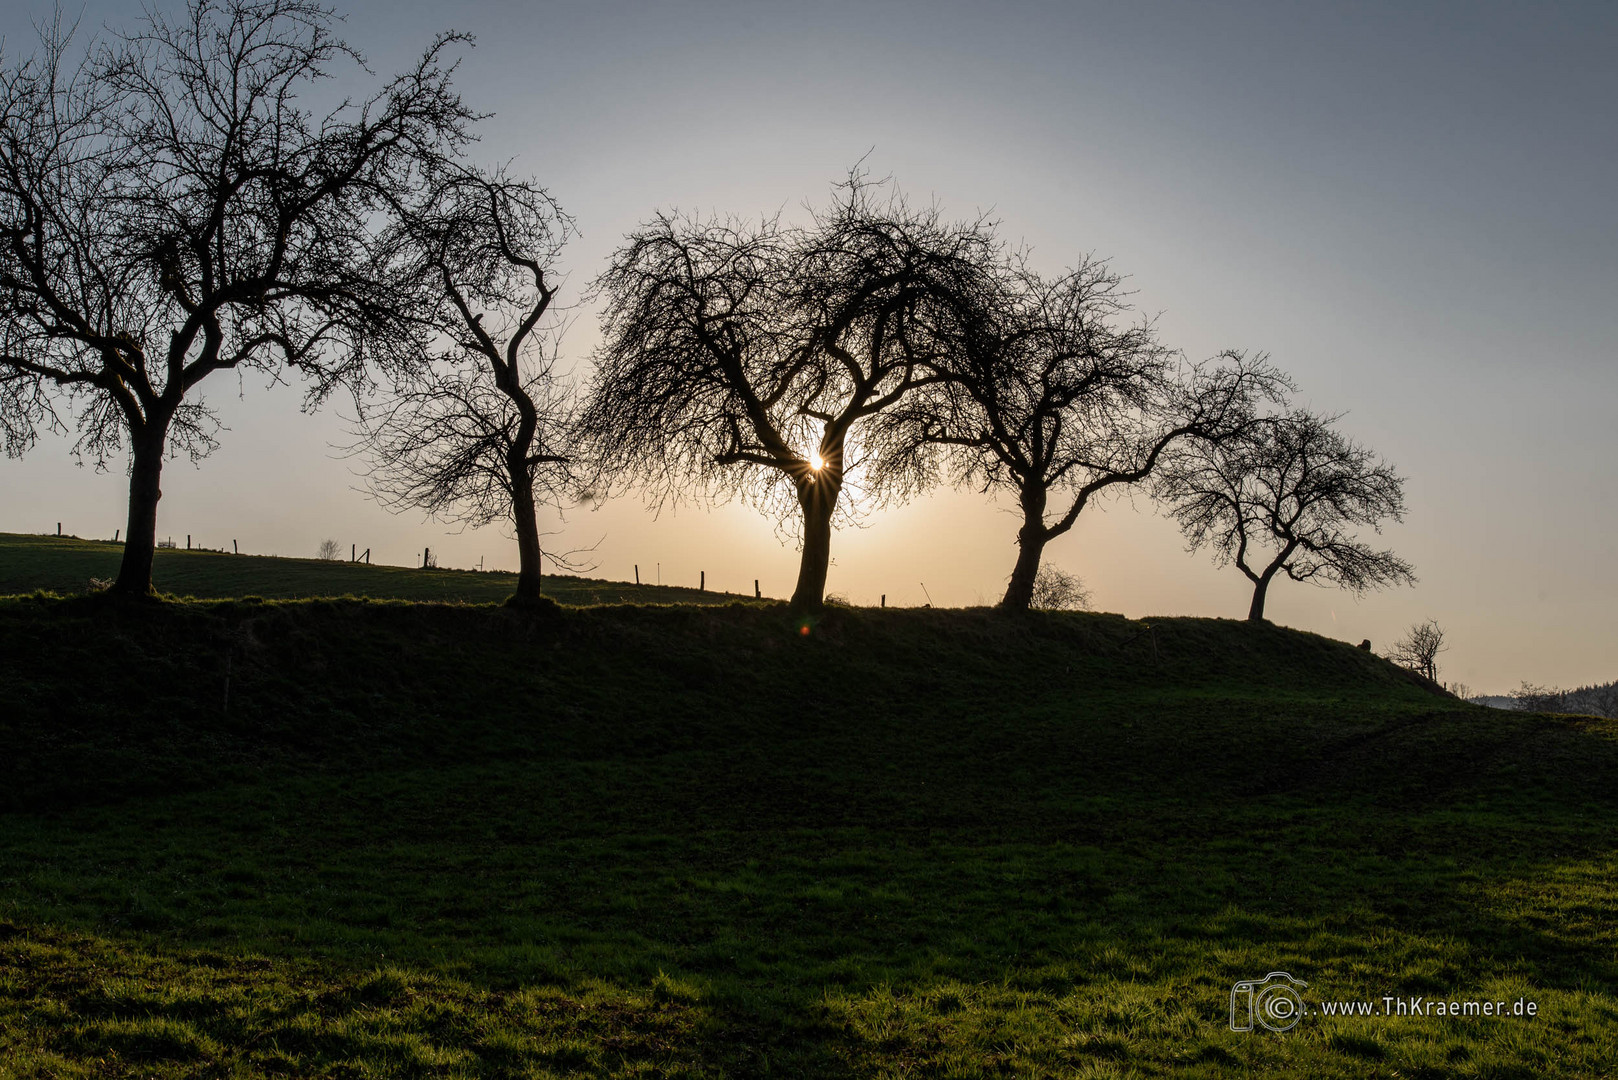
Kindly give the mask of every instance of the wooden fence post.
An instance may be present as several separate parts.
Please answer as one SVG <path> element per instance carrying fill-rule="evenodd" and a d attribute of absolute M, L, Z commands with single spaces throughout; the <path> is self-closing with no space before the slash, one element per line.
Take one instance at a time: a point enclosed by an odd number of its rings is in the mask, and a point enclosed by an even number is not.
<path fill-rule="evenodd" d="M 761 593 L 758 579 L 755 579 L 755 599 L 761 598 Z"/>
<path fill-rule="evenodd" d="M 885 609 L 885 594 L 882 594 L 881 597 L 880 606 Z"/>
<path fill-rule="evenodd" d="M 237 540 L 233 538 L 232 542 L 233 546 L 233 554 L 239 554 L 239 548 Z"/>
<path fill-rule="evenodd" d="M 705 591 L 705 570 L 703 571 L 699 571 L 700 576 L 699 581 L 699 591 Z"/>

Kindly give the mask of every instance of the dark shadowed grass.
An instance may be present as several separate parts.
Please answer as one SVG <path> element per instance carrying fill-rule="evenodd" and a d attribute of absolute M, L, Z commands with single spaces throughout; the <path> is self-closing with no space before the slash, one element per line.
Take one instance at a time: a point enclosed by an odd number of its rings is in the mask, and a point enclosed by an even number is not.
<path fill-rule="evenodd" d="M 515 593 L 516 573 L 449 569 L 422 569 L 348 562 L 346 551 L 341 561 L 232 554 L 215 550 L 163 549 L 155 553 L 152 582 L 159 592 L 178 597 L 222 599 L 252 596 L 279 599 L 346 596 L 456 603 L 499 603 Z M 0 533 L 0 596 L 45 591 L 67 596 L 94 592 L 93 578 L 108 582 L 116 577 L 123 549 L 120 544 L 79 538 Z M 546 573 L 543 594 L 564 604 L 667 603 L 706 604 L 734 602 L 737 595 L 670 586 L 645 585 Z"/>
<path fill-rule="evenodd" d="M 1612 722 L 1493 713 L 1433 695 L 1375 657 L 1313 635 L 1217 620 L 1154 620 L 1155 635 L 1118 616 L 835 610 L 802 632 L 779 608 L 590 608 L 543 616 L 486 608 L 352 602 L 186 603 L 113 611 L 83 599 L 0 602 L 1 741 L 0 1057 L 16 1075 L 647 1076 L 1607 1076 L 1618 1058 L 1614 860 L 1618 751 Z M 1309 981 L 1308 1000 L 1417 995 L 1536 1000 L 1536 1019 L 1309 1018 L 1286 1036 L 1228 1031 L 1230 983 L 1274 970 Z"/>

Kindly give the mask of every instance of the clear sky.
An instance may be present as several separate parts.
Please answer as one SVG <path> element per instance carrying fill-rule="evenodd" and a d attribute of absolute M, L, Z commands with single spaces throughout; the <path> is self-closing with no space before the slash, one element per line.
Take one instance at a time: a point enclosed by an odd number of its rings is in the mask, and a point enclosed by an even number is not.
<path fill-rule="evenodd" d="M 1308 405 L 1345 415 L 1344 429 L 1387 456 L 1408 478 L 1409 518 L 1385 539 L 1417 566 L 1418 586 L 1363 597 L 1285 582 L 1271 591 L 1272 620 L 1382 649 L 1418 619 L 1436 617 L 1452 642 L 1441 675 L 1493 693 L 1527 680 L 1568 685 L 1618 679 L 1618 207 L 1618 5 L 1602 4 L 467 3 L 456 5 L 369 2 L 349 6 L 348 35 L 383 73 L 404 65 L 439 28 L 475 33 L 459 82 L 470 104 L 493 112 L 476 155 L 538 177 L 576 218 L 584 235 L 563 255 L 574 303 L 624 233 L 658 207 L 795 214 L 866 153 L 872 171 L 962 217 L 990 208 L 1048 271 L 1095 251 L 1126 273 L 1168 342 L 1197 358 L 1227 347 L 1265 350 L 1299 382 Z M 515 546 L 495 529 L 463 533 L 378 510 L 330 444 L 346 440 L 338 414 L 300 415 L 296 393 L 225 379 L 206 388 L 230 429 L 201 468 L 174 461 L 166 472 L 158 533 L 265 553 L 311 555 L 323 537 L 370 547 L 380 561 L 408 563 L 430 544 L 445 565 L 515 566 Z M 830 589 L 856 602 L 910 604 L 969 605 L 998 600 L 1013 559 L 1016 518 L 975 494 L 943 493 L 879 515 L 835 539 Z M 596 511 L 571 511 L 553 545 L 598 544 L 598 575 L 691 584 L 704 569 L 711 588 L 789 594 L 797 562 L 766 521 L 739 507 L 652 516 L 623 500 Z M 1100 609 L 1129 614 L 1245 615 L 1248 590 L 1236 571 L 1185 553 L 1177 531 L 1143 500 L 1109 503 L 1048 549 L 1047 559 L 1083 577 Z M 110 535 L 124 523 L 124 477 L 73 468 L 64 441 L 45 439 L 25 461 L 0 460 L 0 530 Z M 48 4 L 22 0 L 0 14 L 9 57 L 27 45 Z M 583 370 L 596 339 L 594 313 L 582 305 L 563 350 Z M 139 5 L 88 3 L 84 25 L 127 24 Z"/>

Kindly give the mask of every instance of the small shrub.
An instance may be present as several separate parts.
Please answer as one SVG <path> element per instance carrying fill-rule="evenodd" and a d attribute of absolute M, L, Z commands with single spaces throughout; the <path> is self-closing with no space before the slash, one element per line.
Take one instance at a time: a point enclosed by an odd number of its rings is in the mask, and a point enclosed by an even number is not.
<path fill-rule="evenodd" d="M 1083 585 L 1080 578 L 1053 566 L 1045 566 L 1040 569 L 1034 583 L 1030 606 L 1037 610 L 1090 610 L 1091 594 Z"/>

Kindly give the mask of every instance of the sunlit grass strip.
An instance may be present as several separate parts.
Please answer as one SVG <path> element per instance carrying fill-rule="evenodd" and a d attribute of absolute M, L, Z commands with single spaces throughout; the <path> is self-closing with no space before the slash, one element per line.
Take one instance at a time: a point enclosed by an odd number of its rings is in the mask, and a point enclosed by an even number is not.
<path fill-rule="evenodd" d="M 479 989 L 461 981 L 391 966 L 356 972 L 311 963 L 214 952 L 170 952 L 104 938 L 5 925 L 0 943 L 0 1076 L 80 1076 L 321 1075 L 334 1071 L 362 1075 L 560 1075 L 667 1076 L 697 1064 L 706 1014 L 689 993 L 669 993 L 663 984 L 627 991 L 596 982 L 568 988 Z"/>

